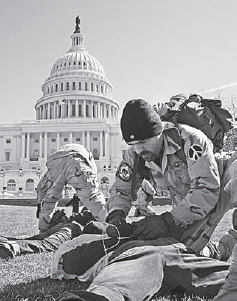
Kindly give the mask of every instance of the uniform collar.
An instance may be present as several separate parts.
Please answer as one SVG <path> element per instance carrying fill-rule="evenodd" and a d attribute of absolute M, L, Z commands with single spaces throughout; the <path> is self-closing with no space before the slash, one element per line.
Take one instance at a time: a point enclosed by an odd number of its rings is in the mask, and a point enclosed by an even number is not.
<path fill-rule="evenodd" d="M 161 161 L 161 168 L 156 165 L 154 162 L 146 162 L 145 165 L 153 169 L 156 167 L 155 170 L 158 167 L 159 171 L 161 171 L 163 175 L 167 167 L 168 157 L 166 156 L 174 154 L 181 149 L 181 142 L 180 135 L 178 130 L 172 123 L 168 122 L 163 122 L 163 153 Z"/>

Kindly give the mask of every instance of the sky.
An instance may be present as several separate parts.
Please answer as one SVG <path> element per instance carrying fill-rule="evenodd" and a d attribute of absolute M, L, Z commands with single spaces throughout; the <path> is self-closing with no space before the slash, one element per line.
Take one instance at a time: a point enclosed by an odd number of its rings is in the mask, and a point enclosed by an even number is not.
<path fill-rule="evenodd" d="M 75 19 L 78 14 L 81 20 L 81 31 L 85 36 L 85 49 L 100 62 L 104 68 L 106 76 L 114 88 L 113 98 L 120 105 L 121 111 L 127 101 L 133 98 L 143 98 L 153 104 L 168 101 L 172 95 L 180 93 L 191 94 L 214 89 L 227 103 L 231 98 L 235 103 L 237 95 L 237 0 L 39 0 L 1 0 L 0 5 L 0 35 L 1 39 L 0 58 L 0 95 L 1 99 L 0 124 L 9 124 L 20 123 L 24 120 L 35 120 L 35 104 L 42 95 L 41 86 L 49 75 L 52 67 L 56 60 L 67 52 L 71 46 L 71 36 L 75 27 Z"/>

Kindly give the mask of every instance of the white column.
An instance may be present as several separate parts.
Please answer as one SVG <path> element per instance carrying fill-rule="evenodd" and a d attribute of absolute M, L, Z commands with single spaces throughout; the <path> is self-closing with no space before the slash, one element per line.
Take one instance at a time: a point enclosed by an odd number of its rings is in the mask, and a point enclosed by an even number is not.
<path fill-rule="evenodd" d="M 44 135 L 44 158 L 47 159 L 47 139 L 48 135 L 47 137 L 47 132 L 45 132 Z"/>
<path fill-rule="evenodd" d="M 111 120 L 111 107 L 112 106 L 108 105 L 108 119 Z"/>
<path fill-rule="evenodd" d="M 47 113 L 48 111 L 47 115 L 47 119 L 50 119 L 50 103 L 48 103 L 47 106 Z"/>
<path fill-rule="evenodd" d="M 90 131 L 87 131 L 87 149 L 90 150 Z"/>
<path fill-rule="evenodd" d="M 98 102 L 97 106 L 98 116 L 97 114 L 98 118 L 101 118 L 101 109 L 100 102 Z"/>
<path fill-rule="evenodd" d="M 39 141 L 39 158 L 42 158 L 42 132 L 40 132 Z"/>
<path fill-rule="evenodd" d="M 104 116 L 102 117 L 107 118 L 106 105 L 107 104 L 102 105 L 104 106 Z"/>
<path fill-rule="evenodd" d="M 29 161 L 30 144 L 30 133 L 27 133 L 27 152 L 26 157 Z"/>
<path fill-rule="evenodd" d="M 52 103 L 55 105 L 53 105 L 54 115 L 53 117 L 54 119 L 57 118 L 57 107 L 56 102 Z"/>
<path fill-rule="evenodd" d="M 57 140 L 56 138 L 57 149 L 59 149 L 60 145 L 60 134 L 61 133 L 57 132 Z"/>
<path fill-rule="evenodd" d="M 82 145 L 85 146 L 85 133 L 86 132 L 82 131 Z"/>
<path fill-rule="evenodd" d="M 103 154 L 103 133 L 104 132 L 100 131 L 100 155 L 102 158 Z"/>
<path fill-rule="evenodd" d="M 69 135 L 69 143 L 72 143 L 72 132 L 70 132 Z"/>
<path fill-rule="evenodd" d="M 109 141 L 109 130 L 107 130 L 109 129 L 105 130 L 105 157 L 109 156 L 108 155 L 108 151 Z"/>
<path fill-rule="evenodd" d="M 71 102 L 69 99 L 67 102 L 67 118 L 71 117 L 70 116 L 70 110 L 71 106 L 70 108 L 71 104 Z"/>
<path fill-rule="evenodd" d="M 65 118 L 65 109 L 66 111 L 65 106 L 66 106 L 65 102 L 62 102 L 61 105 L 61 118 Z"/>
<path fill-rule="evenodd" d="M 92 118 L 93 116 L 93 102 L 92 100 L 89 104 L 89 117 Z"/>
<path fill-rule="evenodd" d="M 24 158 L 25 158 L 25 133 L 22 133 L 21 136 L 21 141 L 22 145 L 20 146 L 22 146 L 21 153 L 21 157 Z"/>

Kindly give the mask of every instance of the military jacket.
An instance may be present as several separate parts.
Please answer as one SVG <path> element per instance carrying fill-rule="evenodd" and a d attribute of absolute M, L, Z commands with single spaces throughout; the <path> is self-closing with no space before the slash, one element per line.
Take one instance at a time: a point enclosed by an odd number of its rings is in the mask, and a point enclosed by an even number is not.
<path fill-rule="evenodd" d="M 145 167 L 148 171 L 155 188 L 163 187 L 169 190 L 173 205 L 171 213 L 176 225 L 185 227 L 203 218 L 214 208 L 219 196 L 220 186 L 220 177 L 217 164 L 214 156 L 212 143 L 205 134 L 198 130 L 186 125 L 178 124 L 176 128 L 172 123 L 165 122 L 163 133 L 164 139 L 163 152 L 160 158 L 160 166 L 154 162 L 145 162 Z M 132 205 L 131 190 L 136 154 L 132 146 L 127 149 L 124 155 L 123 159 L 118 168 L 116 174 L 116 179 L 111 189 L 111 194 L 107 203 L 107 207 L 109 212 L 120 209 L 125 211 L 127 215 Z M 135 177 L 135 192 L 140 187 L 145 175 L 139 167 Z"/>

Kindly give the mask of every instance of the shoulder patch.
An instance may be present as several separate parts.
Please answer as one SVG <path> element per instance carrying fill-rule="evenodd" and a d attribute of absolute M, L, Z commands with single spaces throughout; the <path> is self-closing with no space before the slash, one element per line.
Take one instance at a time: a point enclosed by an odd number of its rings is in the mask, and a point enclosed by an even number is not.
<path fill-rule="evenodd" d="M 131 180 L 132 174 L 132 169 L 127 163 L 123 161 L 119 166 L 117 170 L 116 175 L 117 177 L 124 181 L 128 181 Z"/>
<path fill-rule="evenodd" d="M 191 160 L 195 160 L 196 162 L 200 157 L 201 159 L 202 153 L 203 155 L 203 150 L 202 146 L 197 144 L 194 144 L 190 146 L 188 151 L 188 155 Z"/>

